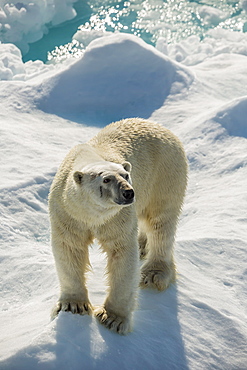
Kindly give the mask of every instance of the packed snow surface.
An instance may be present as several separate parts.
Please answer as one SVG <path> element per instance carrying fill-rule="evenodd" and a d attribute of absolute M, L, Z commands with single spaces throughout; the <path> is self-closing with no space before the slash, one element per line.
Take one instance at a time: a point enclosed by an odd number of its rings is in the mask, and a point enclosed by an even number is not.
<path fill-rule="evenodd" d="M 98 39 L 90 44 L 81 59 L 53 67 L 39 62 L 22 63 L 19 52 L 13 45 L 0 45 L 0 114 L 1 186 L 0 191 L 1 291 L 1 369 L 158 369 L 214 369 L 245 370 L 247 362 L 247 268 L 247 219 L 246 215 L 247 163 L 246 119 L 247 107 L 247 69 L 246 36 L 239 34 L 222 34 L 220 30 L 201 43 L 198 38 L 190 37 L 182 43 L 167 46 L 162 38 L 157 43 L 158 50 L 133 37 L 119 34 Z M 73 145 L 86 141 L 98 132 L 99 127 L 130 114 L 142 116 L 161 123 L 175 133 L 184 143 L 190 166 L 189 185 L 178 231 L 175 255 L 178 272 L 178 281 L 165 292 L 143 290 L 139 291 L 139 304 L 134 316 L 134 331 L 126 336 L 119 336 L 102 327 L 91 317 L 61 313 L 52 323 L 49 317 L 50 311 L 60 292 L 50 245 L 47 200 L 50 185 L 60 162 Z M 96 242 L 91 247 L 92 272 L 87 276 L 91 301 L 96 305 L 103 303 L 105 295 L 104 259 Z"/>

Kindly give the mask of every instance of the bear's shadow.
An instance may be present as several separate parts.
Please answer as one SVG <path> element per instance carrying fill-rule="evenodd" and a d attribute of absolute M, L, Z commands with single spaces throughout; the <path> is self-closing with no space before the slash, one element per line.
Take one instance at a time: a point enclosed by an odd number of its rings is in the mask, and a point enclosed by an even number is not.
<path fill-rule="evenodd" d="M 134 316 L 134 325 L 133 332 L 125 336 L 121 336 L 106 329 L 93 317 L 76 315 L 69 313 L 60 313 L 57 319 L 49 325 L 49 330 L 42 333 L 29 347 L 25 348 L 6 360 L 1 365 L 3 369 L 25 369 L 29 368 L 36 369 L 69 369 L 78 370 L 84 368 L 88 370 L 93 369 L 142 369 L 168 369 L 188 369 L 183 340 L 178 315 L 177 292 L 176 286 L 171 286 L 167 291 L 161 293 L 149 290 L 140 290 L 139 295 L 139 304 Z"/>
<path fill-rule="evenodd" d="M 134 314 L 134 321 L 133 332 L 125 336 L 121 336 L 108 330 L 98 323 L 96 319 L 91 317 L 81 317 L 70 314 L 70 320 L 73 319 L 73 327 L 68 326 L 67 314 L 63 314 L 63 319 L 58 321 L 56 336 L 58 346 L 57 349 L 57 358 L 63 356 L 65 350 L 60 347 L 65 345 L 68 352 L 74 353 L 74 358 L 77 357 L 77 364 L 74 369 L 79 369 L 80 364 L 85 363 L 87 369 L 113 369 L 122 368 L 145 369 L 150 368 L 159 370 L 162 363 L 168 369 L 176 368 L 183 369 L 188 369 L 183 340 L 178 315 L 177 292 L 176 286 L 172 286 L 165 292 L 158 292 L 151 290 L 140 290 L 138 307 Z M 79 319 L 80 325 L 75 324 Z M 68 338 L 65 342 L 63 338 Z M 68 342 L 71 350 L 67 346 Z"/>

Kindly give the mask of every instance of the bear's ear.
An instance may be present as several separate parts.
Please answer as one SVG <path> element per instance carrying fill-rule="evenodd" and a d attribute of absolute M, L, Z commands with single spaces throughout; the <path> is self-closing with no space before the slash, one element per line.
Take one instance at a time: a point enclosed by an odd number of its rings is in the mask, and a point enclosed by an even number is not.
<path fill-rule="evenodd" d="M 129 162 L 126 162 L 122 163 L 123 168 L 128 172 L 130 172 L 132 167 L 132 166 Z"/>
<path fill-rule="evenodd" d="M 73 176 L 75 181 L 77 184 L 81 184 L 82 182 L 83 177 L 83 173 L 79 171 L 76 171 Z"/>

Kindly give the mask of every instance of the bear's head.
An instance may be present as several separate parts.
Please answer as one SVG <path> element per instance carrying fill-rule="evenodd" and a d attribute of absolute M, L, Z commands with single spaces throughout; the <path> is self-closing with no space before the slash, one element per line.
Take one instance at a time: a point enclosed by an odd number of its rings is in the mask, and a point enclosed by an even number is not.
<path fill-rule="evenodd" d="M 85 196 L 85 195 L 91 204 L 93 203 L 104 208 L 108 208 L 114 206 L 128 206 L 134 202 L 134 191 L 131 182 L 130 172 L 131 170 L 131 165 L 128 161 L 121 164 L 111 162 L 103 161 L 101 162 L 97 162 L 86 166 L 80 171 L 74 171 L 73 177 L 75 184 L 79 191 Z"/>

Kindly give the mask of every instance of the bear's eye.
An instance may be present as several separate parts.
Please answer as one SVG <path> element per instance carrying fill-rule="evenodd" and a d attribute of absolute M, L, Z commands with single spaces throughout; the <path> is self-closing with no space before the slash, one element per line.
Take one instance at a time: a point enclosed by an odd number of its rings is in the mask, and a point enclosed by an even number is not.
<path fill-rule="evenodd" d="M 111 180 L 109 178 L 105 178 L 103 181 L 103 183 L 109 183 Z"/>

